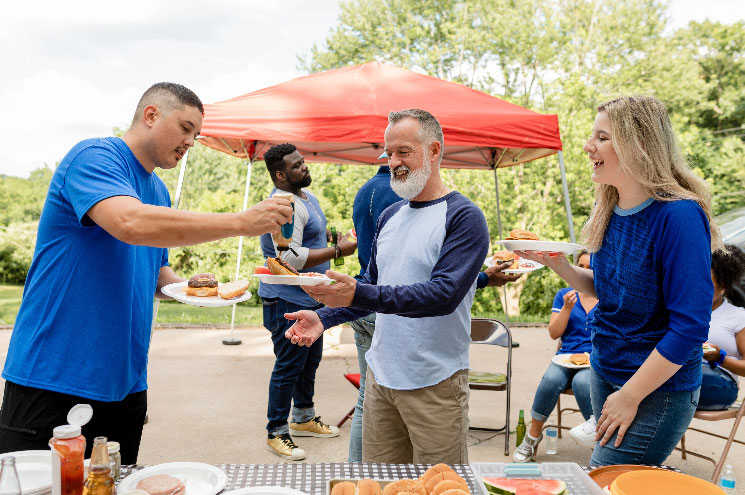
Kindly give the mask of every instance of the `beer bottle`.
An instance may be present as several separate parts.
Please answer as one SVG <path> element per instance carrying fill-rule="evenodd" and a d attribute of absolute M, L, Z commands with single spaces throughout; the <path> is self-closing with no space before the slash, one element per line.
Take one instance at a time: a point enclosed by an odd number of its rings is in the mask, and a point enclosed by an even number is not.
<path fill-rule="evenodd" d="M 83 495 L 115 495 L 115 483 L 111 473 L 111 469 L 108 452 L 107 441 L 107 437 L 96 437 L 94 440 L 88 477 L 84 485 Z"/>
<path fill-rule="evenodd" d="M 524 419 L 524 411 L 520 408 L 519 414 L 519 418 L 518 423 L 516 429 L 516 446 L 519 446 L 522 442 L 525 436 L 526 432 L 526 425 Z"/>
<path fill-rule="evenodd" d="M 338 249 L 338 234 L 335 227 L 331 227 L 332 239 L 332 243 L 335 249 L 335 252 L 340 254 L 334 257 L 334 265 L 337 266 L 344 265 L 344 259 L 340 253 L 340 249 Z"/>

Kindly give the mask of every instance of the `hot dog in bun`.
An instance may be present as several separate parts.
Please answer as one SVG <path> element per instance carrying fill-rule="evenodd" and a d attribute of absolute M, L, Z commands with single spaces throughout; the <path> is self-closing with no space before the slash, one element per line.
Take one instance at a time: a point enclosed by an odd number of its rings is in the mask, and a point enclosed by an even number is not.
<path fill-rule="evenodd" d="M 188 282 L 185 290 L 187 295 L 203 297 L 214 296 L 218 295 L 218 283 L 213 273 L 201 273 L 192 277 Z"/>
<path fill-rule="evenodd" d="M 298 271 L 291 266 L 280 258 L 273 258 L 269 257 L 271 258 L 267 258 L 267 266 L 273 275 L 299 275 Z"/>
<path fill-rule="evenodd" d="M 521 229 L 513 229 L 509 235 L 506 239 L 509 240 L 540 240 L 537 235 L 527 230 Z"/>

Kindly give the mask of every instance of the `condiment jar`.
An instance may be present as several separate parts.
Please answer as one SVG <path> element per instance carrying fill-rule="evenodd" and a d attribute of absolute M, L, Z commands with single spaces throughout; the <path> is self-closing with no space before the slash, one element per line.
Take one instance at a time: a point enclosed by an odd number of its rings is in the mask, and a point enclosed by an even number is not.
<path fill-rule="evenodd" d="M 55 427 L 53 431 L 53 438 L 48 442 L 51 449 L 52 473 L 52 495 L 82 495 L 84 482 L 84 457 L 86 442 L 81 433 L 82 426 L 88 423 L 93 413 L 91 405 L 86 404 L 78 404 L 69 411 L 67 418 L 69 424 Z"/>
<path fill-rule="evenodd" d="M 120 443 L 113 441 L 107 441 L 107 447 L 111 469 L 111 475 L 115 481 L 119 479 L 121 472 L 121 462 Z"/>

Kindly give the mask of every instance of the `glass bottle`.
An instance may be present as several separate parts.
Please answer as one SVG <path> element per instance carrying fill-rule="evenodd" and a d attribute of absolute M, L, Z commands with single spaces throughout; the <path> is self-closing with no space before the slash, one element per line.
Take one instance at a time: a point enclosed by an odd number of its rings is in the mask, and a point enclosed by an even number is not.
<path fill-rule="evenodd" d="M 336 227 L 331 227 L 332 241 L 333 246 L 335 247 L 335 252 L 338 245 L 338 234 L 335 228 Z M 342 256 L 336 257 L 335 255 L 334 260 L 334 265 L 337 266 L 344 265 L 344 259 Z"/>
<path fill-rule="evenodd" d="M 731 464 L 727 464 L 724 471 L 719 480 L 719 485 L 727 495 L 736 495 L 736 479 L 733 466 Z"/>
<path fill-rule="evenodd" d="M 94 442 L 88 476 L 84 486 L 83 495 L 115 495 L 115 483 L 111 473 L 111 469 L 108 452 L 106 437 L 95 437 Z"/>
<path fill-rule="evenodd" d="M 21 489 L 20 482 L 15 465 L 15 456 L 8 455 L 2 458 L 0 470 L 0 495 L 21 495 Z"/>
<path fill-rule="evenodd" d="M 520 446 L 525 436 L 526 432 L 526 425 L 524 419 L 524 411 L 520 408 L 519 414 L 519 418 L 518 423 L 516 427 L 516 447 Z"/>
<path fill-rule="evenodd" d="M 121 474 L 121 460 L 120 445 L 118 442 L 110 441 L 106 443 L 109 456 L 111 469 L 111 473 L 114 480 L 118 480 Z"/>
<path fill-rule="evenodd" d="M 52 495 L 82 495 L 84 482 L 84 457 L 86 445 L 86 441 L 81 432 L 81 427 L 89 421 L 92 416 L 92 407 L 87 404 L 78 404 L 71 409 L 67 416 L 69 424 L 55 427 L 53 431 L 53 436 L 48 443 L 51 450 L 52 476 Z"/>
<path fill-rule="evenodd" d="M 549 422 L 545 430 L 546 442 L 546 454 L 552 455 L 557 453 L 557 443 L 558 431 L 556 427 Z"/>

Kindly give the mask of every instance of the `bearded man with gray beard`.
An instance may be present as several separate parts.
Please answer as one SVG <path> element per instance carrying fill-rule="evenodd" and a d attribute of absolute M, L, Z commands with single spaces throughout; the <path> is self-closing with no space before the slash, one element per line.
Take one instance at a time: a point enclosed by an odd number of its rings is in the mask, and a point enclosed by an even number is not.
<path fill-rule="evenodd" d="M 484 216 L 477 206 L 458 192 L 449 190 L 442 181 L 440 171 L 444 142 L 441 126 L 434 116 L 423 110 L 414 109 L 390 113 L 385 134 L 385 148 L 391 172 L 391 187 L 403 200 L 387 208 L 379 218 L 369 264 L 361 282 L 341 273 L 327 272 L 338 283 L 326 286 L 304 287 L 305 291 L 328 307 L 314 311 L 299 311 L 284 316 L 296 322 L 285 334 L 295 345 L 310 346 L 326 329 L 376 312 L 376 327 L 371 347 L 366 356 L 368 364 L 363 419 L 362 452 L 363 462 L 389 463 L 464 464 L 468 462 L 467 447 L 469 388 L 466 380 L 469 367 L 470 311 L 476 288 L 488 285 L 484 277 L 476 278 L 489 247 L 488 229 Z"/>

